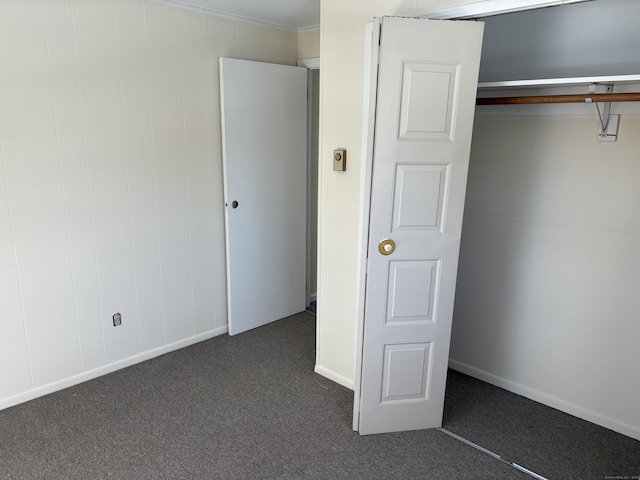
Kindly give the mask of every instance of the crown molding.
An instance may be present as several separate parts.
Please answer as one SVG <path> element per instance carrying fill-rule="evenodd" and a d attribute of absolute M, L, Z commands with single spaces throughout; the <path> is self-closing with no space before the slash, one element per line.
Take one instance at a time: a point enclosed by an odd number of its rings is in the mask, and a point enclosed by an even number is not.
<path fill-rule="evenodd" d="M 207 7 L 192 4 L 187 1 L 181 0 L 148 0 L 151 2 L 197 12 L 209 15 L 226 18 L 228 19 L 270 28 L 296 33 L 300 32 L 301 28 L 292 27 L 243 16 L 221 11 Z M 302 27 L 302 29 L 308 29 L 313 30 L 313 27 Z"/>
<path fill-rule="evenodd" d="M 319 25 L 314 25 L 303 27 L 298 27 L 297 30 L 298 33 L 302 33 L 307 32 L 316 31 L 320 30 L 320 25 L 318 24 Z"/>

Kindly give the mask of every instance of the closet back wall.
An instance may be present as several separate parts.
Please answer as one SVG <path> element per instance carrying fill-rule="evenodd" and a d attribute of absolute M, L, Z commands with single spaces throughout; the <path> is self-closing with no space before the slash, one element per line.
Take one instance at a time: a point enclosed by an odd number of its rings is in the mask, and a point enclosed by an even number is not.
<path fill-rule="evenodd" d="M 462 239 L 451 348 L 451 365 L 456 369 L 640 440 L 640 359 L 637 342 L 640 337 L 640 140 L 640 104 L 612 104 L 612 114 L 621 113 L 618 141 L 611 143 L 597 143 L 598 118 L 595 105 L 479 107 L 476 112 Z M 640 14 L 640 2 L 633 0 L 602 0 L 486 18 L 480 81 L 603 75 L 639 74 L 640 31 L 635 20 Z M 520 95 L 518 88 L 503 94 Z M 575 91 L 587 93 L 586 84 Z M 640 92 L 640 84 L 627 87 Z"/>
<path fill-rule="evenodd" d="M 2 315 L 0 342 L 0 409 L 226 331 L 226 306 L 218 70 L 219 56 L 296 64 L 298 34 L 248 24 L 138 0 L 43 1 L 3 0 L 0 4 L 0 300 Z M 114 328 L 111 317 L 119 311 L 123 325 Z"/>
<path fill-rule="evenodd" d="M 640 440 L 640 394 L 638 342 L 640 335 L 640 163 L 640 115 L 625 115 L 621 118 L 618 140 L 614 143 L 596 142 L 598 116 L 477 116 L 474 128 L 450 356 L 453 368 Z"/>
<path fill-rule="evenodd" d="M 608 75 L 640 75 L 638 57 L 640 46 L 640 32 L 636 21 L 640 14 L 640 3 L 636 0 L 596 0 L 587 2 L 499 15 L 480 19 L 486 24 L 479 78 L 479 82 L 548 78 Z"/>

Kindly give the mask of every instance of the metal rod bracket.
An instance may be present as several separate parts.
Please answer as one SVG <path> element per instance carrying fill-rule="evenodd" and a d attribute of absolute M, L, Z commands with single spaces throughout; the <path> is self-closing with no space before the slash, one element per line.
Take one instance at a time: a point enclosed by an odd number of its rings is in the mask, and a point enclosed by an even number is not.
<path fill-rule="evenodd" d="M 597 140 L 600 142 L 615 142 L 617 139 L 617 135 L 619 120 L 619 115 L 611 115 L 611 102 L 604 102 L 602 111 L 596 101 L 595 103 L 596 109 L 598 114 L 599 122 Z M 589 87 L 589 93 L 605 93 L 610 94 L 613 90 L 613 85 L 598 85 L 594 84 Z M 598 92 L 601 88 L 605 92 Z"/>

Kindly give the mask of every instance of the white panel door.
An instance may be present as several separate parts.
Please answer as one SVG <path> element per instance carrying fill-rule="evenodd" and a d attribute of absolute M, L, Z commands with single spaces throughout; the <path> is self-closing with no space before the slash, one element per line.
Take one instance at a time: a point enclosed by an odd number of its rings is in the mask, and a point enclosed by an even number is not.
<path fill-rule="evenodd" d="M 463 210 L 483 28 L 483 23 L 386 17 L 381 22 L 379 53 L 374 46 L 372 58 L 379 58 L 373 153 L 366 293 L 361 382 L 356 391 L 356 428 L 362 434 L 441 427 Z M 386 248 L 383 240 L 391 240 L 396 244 Z"/>
<path fill-rule="evenodd" d="M 306 308 L 306 254 L 307 72 L 304 68 L 224 58 L 220 62 L 226 234 L 229 334 L 234 335 L 302 311 Z"/>

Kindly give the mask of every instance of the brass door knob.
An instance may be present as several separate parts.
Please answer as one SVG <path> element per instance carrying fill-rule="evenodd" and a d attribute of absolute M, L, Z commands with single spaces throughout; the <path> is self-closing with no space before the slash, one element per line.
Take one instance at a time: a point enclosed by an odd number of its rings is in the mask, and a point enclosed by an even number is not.
<path fill-rule="evenodd" d="M 378 248 L 379 252 L 383 255 L 388 255 L 392 254 L 395 250 L 395 243 L 392 239 L 386 238 L 388 239 L 384 239 L 379 243 Z"/>

